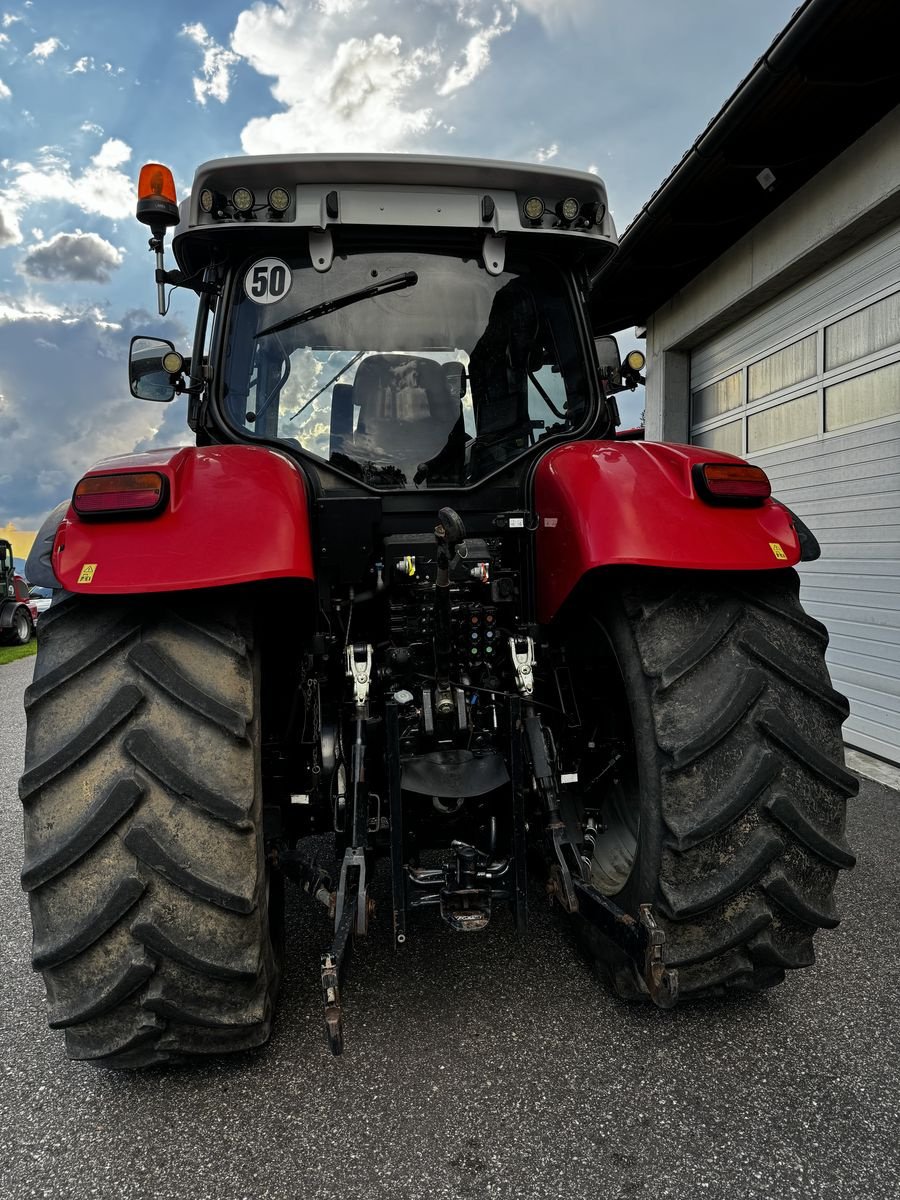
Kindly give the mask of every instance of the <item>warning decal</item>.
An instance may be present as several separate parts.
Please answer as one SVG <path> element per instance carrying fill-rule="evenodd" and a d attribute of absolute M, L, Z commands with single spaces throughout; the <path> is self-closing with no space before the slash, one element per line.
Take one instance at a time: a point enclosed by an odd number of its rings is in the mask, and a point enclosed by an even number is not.
<path fill-rule="evenodd" d="M 91 584 L 98 564 L 94 563 L 84 563 L 77 581 L 80 584 Z"/>
<path fill-rule="evenodd" d="M 776 559 L 786 561 L 788 557 L 780 543 L 776 542 L 770 542 L 769 545 Z"/>

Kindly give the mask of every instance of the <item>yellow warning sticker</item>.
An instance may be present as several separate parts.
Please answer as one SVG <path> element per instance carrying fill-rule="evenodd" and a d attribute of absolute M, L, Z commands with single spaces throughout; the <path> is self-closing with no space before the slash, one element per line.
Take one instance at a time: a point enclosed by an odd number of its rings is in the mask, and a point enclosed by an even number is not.
<path fill-rule="evenodd" d="M 94 563 L 84 563 L 77 581 L 80 584 L 91 584 L 98 564 Z"/>
<path fill-rule="evenodd" d="M 780 543 L 776 542 L 770 542 L 769 545 L 776 559 L 786 561 L 788 557 Z"/>

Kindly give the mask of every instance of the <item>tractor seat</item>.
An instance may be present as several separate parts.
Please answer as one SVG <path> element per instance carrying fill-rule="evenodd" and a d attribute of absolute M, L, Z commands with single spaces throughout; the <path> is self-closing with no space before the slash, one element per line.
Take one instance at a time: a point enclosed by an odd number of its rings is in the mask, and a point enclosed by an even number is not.
<path fill-rule="evenodd" d="M 462 419 L 462 406 L 458 395 L 454 395 L 443 366 L 428 358 L 399 354 L 383 355 L 375 354 L 362 360 L 355 376 L 353 401 L 360 408 L 352 447 L 356 459 L 387 460 L 398 465 L 411 478 L 421 464 L 431 461 L 447 447 L 453 432 Z"/>

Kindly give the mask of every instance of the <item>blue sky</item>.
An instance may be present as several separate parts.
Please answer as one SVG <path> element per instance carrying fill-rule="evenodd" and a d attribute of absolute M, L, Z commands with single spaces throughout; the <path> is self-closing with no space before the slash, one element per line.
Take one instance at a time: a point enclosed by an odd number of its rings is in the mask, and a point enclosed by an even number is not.
<path fill-rule="evenodd" d="M 160 333 L 185 341 L 192 322 L 192 302 L 177 292 L 167 321 L 158 318 L 145 230 L 133 218 L 135 177 L 142 161 L 170 163 L 182 195 L 205 159 L 240 153 L 370 151 L 428 152 L 548 162 L 601 174 L 620 233 L 785 23 L 795 6 L 788 0 L 493 0 L 286 0 L 258 3 L 156 0 L 156 4 L 0 0 L 0 521 L 32 529 L 96 459 L 187 439 L 182 403 L 160 407 L 130 399 L 126 378 L 127 343 L 133 332 Z M 622 403 L 627 424 L 640 414 L 640 396 Z"/>

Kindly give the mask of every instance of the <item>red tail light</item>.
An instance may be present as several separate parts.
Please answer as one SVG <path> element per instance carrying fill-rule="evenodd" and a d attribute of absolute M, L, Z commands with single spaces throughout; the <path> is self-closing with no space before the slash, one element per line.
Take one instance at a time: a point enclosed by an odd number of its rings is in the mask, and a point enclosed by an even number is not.
<path fill-rule="evenodd" d="M 765 472 L 759 467 L 743 463 L 716 462 L 694 465 L 693 476 L 698 494 L 709 503 L 728 505 L 751 505 L 761 503 L 771 495 L 771 485 Z"/>
<path fill-rule="evenodd" d="M 157 472 L 123 473 L 87 476 L 78 483 L 73 494 L 73 507 L 80 516 L 115 515 L 152 515 L 164 506 L 166 499 L 166 478 Z"/>

